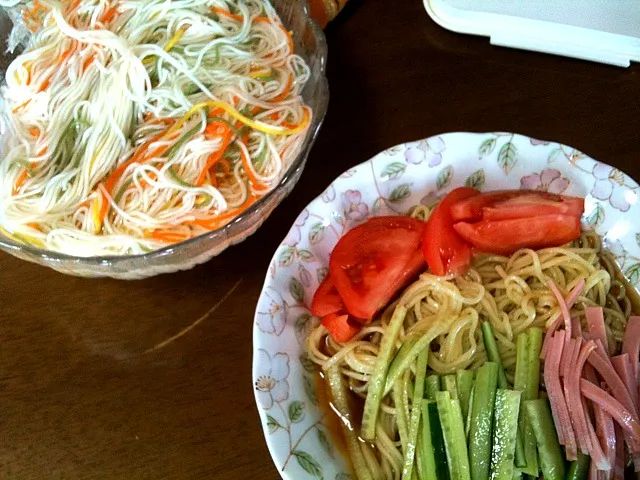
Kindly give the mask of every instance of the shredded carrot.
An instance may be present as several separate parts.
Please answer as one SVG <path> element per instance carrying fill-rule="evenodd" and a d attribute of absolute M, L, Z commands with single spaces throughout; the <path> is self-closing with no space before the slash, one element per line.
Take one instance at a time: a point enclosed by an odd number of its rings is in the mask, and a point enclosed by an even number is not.
<path fill-rule="evenodd" d="M 231 18 L 237 21 L 241 22 L 243 21 L 243 17 L 233 14 L 226 10 L 222 8 L 216 7 L 212 7 L 211 10 L 214 13 L 220 16 L 224 16 L 228 18 Z"/>
<path fill-rule="evenodd" d="M 30 223 L 25 224 L 31 228 L 38 230 L 40 230 L 40 225 L 34 222 L 30 222 Z"/>
<path fill-rule="evenodd" d="M 23 108 L 28 105 L 31 101 L 31 99 L 29 99 L 22 104 L 12 110 L 12 111 L 15 115 L 15 113 Z"/>
<path fill-rule="evenodd" d="M 103 14 L 100 20 L 101 23 L 105 24 L 110 22 L 114 17 L 117 12 L 117 7 L 113 6 Z"/>
<path fill-rule="evenodd" d="M 232 132 L 228 126 L 223 122 L 213 122 L 207 126 L 209 130 L 209 126 L 215 124 L 219 124 L 217 128 L 221 128 L 222 132 L 216 135 L 223 135 L 223 141 L 221 146 L 217 151 L 212 153 L 208 158 L 205 166 L 198 177 L 195 183 L 198 187 L 204 183 L 207 173 L 212 168 L 221 160 L 223 155 L 227 149 L 232 137 Z"/>
<path fill-rule="evenodd" d="M 242 205 L 236 208 L 227 211 L 210 218 L 197 218 L 193 220 L 185 222 L 186 224 L 199 226 L 209 230 L 214 230 L 223 226 L 231 220 L 239 215 L 251 206 L 259 198 L 254 195 L 250 194 Z"/>
<path fill-rule="evenodd" d="M 293 54 L 294 51 L 293 34 L 291 31 L 287 31 L 281 23 L 279 26 L 283 31 L 287 37 L 289 46 L 289 50 L 288 54 Z"/>
<path fill-rule="evenodd" d="M 291 74 L 287 83 L 284 90 L 277 96 L 270 101 L 276 103 L 282 101 L 286 99 L 292 91 L 294 78 L 292 74 Z"/>
<path fill-rule="evenodd" d="M 28 170 L 25 168 L 20 174 L 16 180 L 16 181 L 13 188 L 13 195 L 16 195 L 28 177 Z"/>
<path fill-rule="evenodd" d="M 259 190 L 263 190 L 268 188 L 255 174 L 252 167 L 250 158 L 246 155 L 244 149 L 240 149 L 242 162 L 244 167 L 245 172 L 249 178 L 255 189 Z M 246 135 L 242 143 L 246 144 Z"/>
<path fill-rule="evenodd" d="M 92 53 L 85 61 L 83 64 L 82 71 L 83 73 L 86 72 L 87 68 L 92 64 L 95 58 L 95 53 Z"/>
<path fill-rule="evenodd" d="M 169 243 L 174 243 L 186 240 L 186 239 L 190 238 L 190 235 L 184 233 L 172 231 L 164 230 L 153 230 L 145 232 L 145 236 L 161 241 Z"/>
<path fill-rule="evenodd" d="M 37 137 L 41 136 L 40 135 L 40 131 L 37 127 L 33 126 L 31 127 L 29 127 L 29 132 L 32 136 Z"/>

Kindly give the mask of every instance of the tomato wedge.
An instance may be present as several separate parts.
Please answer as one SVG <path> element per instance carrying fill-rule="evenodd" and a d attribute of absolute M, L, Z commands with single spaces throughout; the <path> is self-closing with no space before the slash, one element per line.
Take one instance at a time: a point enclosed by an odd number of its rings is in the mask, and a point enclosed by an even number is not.
<path fill-rule="evenodd" d="M 478 221 L 482 219 L 501 220 L 515 218 L 529 218 L 544 215 L 558 214 L 563 215 L 581 216 L 584 211 L 584 198 L 564 196 L 544 192 L 529 190 L 512 190 L 510 191 L 499 191 L 485 193 L 461 200 L 451 206 L 451 214 L 453 222 L 464 221 Z"/>
<path fill-rule="evenodd" d="M 387 216 L 374 218 L 354 228 L 341 238 L 335 247 L 330 257 L 329 274 L 350 315 L 369 322 L 379 310 L 388 304 L 395 294 L 413 280 L 424 267 L 424 259 L 420 251 L 420 245 L 425 223 L 408 217 Z"/>
<path fill-rule="evenodd" d="M 473 188 L 462 187 L 453 190 L 437 205 L 428 220 L 425 228 L 422 243 L 422 251 L 430 270 L 434 275 L 441 276 L 451 273 L 456 274 L 464 274 L 471 263 L 471 249 L 469 244 L 463 240 L 453 228 L 453 222 L 450 211 L 451 207 L 458 202 L 477 196 L 481 193 Z"/>
<path fill-rule="evenodd" d="M 346 308 L 340 296 L 331 279 L 330 275 L 327 275 L 316 291 L 313 298 L 311 306 L 311 311 L 312 315 L 319 317 L 338 312 L 345 312 Z"/>
<path fill-rule="evenodd" d="M 352 324 L 348 314 L 331 313 L 322 317 L 321 323 L 325 326 L 334 340 L 340 343 L 348 342 L 354 335 L 360 331 L 361 326 L 356 324 Z"/>
<path fill-rule="evenodd" d="M 479 250 L 484 252 L 509 255 L 521 248 L 528 248 L 535 249 L 560 246 L 577 239 L 580 235 L 580 217 L 573 215 L 564 215 L 552 214 L 533 217 L 501 220 L 483 220 L 475 223 L 461 222 L 456 223 L 452 226 L 460 236 Z"/>

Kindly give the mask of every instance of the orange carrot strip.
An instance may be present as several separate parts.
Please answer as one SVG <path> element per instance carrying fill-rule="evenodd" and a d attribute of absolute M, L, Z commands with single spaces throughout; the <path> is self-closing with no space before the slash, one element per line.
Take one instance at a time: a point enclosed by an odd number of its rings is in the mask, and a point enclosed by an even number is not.
<path fill-rule="evenodd" d="M 16 180 L 16 181 L 13 188 L 13 195 L 16 195 L 28 177 L 28 172 L 26 168 L 20 173 L 20 174 Z"/>
<path fill-rule="evenodd" d="M 22 104 L 12 110 L 12 111 L 14 114 L 21 109 L 28 105 L 31 101 L 31 99 L 29 99 Z"/>
<path fill-rule="evenodd" d="M 153 230 L 147 234 L 150 238 L 151 238 L 169 243 L 174 243 L 186 240 L 191 236 L 184 233 L 175 232 L 164 230 Z"/>
<path fill-rule="evenodd" d="M 222 8 L 216 7 L 212 7 L 211 10 L 214 13 L 220 16 L 223 16 L 241 22 L 243 21 L 243 17 L 239 16 L 240 15 L 233 14 L 226 10 Z"/>
<path fill-rule="evenodd" d="M 271 100 L 271 102 L 277 103 L 282 101 L 288 97 L 292 90 L 294 78 L 292 74 L 290 74 L 288 82 L 283 92 L 276 97 Z"/>
<path fill-rule="evenodd" d="M 95 53 L 92 53 L 89 58 L 84 61 L 82 68 L 82 72 L 84 73 L 87 69 L 93 62 L 95 58 Z"/>
<path fill-rule="evenodd" d="M 222 130 L 215 134 L 223 136 L 223 141 L 221 146 L 217 151 L 212 153 L 208 158 L 205 166 L 198 177 L 195 184 L 200 187 L 204 182 L 207 172 L 220 160 L 227 149 L 232 138 L 232 132 L 228 126 L 223 122 L 212 122 L 207 127 L 204 133 L 209 133 L 207 131 L 211 125 L 217 124 L 217 127 Z"/>
<path fill-rule="evenodd" d="M 243 212 L 253 204 L 259 198 L 252 194 L 250 194 L 241 206 L 218 215 L 212 218 L 199 218 L 185 222 L 187 224 L 200 226 L 209 230 L 214 230 L 222 226 Z"/>
<path fill-rule="evenodd" d="M 29 127 L 29 132 L 32 136 L 37 137 L 39 137 L 40 133 L 40 131 L 37 127 L 33 126 L 31 127 Z"/>
<path fill-rule="evenodd" d="M 240 149 L 242 162 L 244 167 L 245 172 L 249 178 L 255 188 L 261 190 L 268 188 L 255 174 L 253 171 L 252 166 L 248 157 L 245 153 L 244 149 Z M 242 143 L 246 143 L 246 139 L 245 141 L 244 138 Z"/>
<path fill-rule="evenodd" d="M 101 23 L 107 23 L 111 21 L 114 17 L 117 12 L 117 7 L 113 6 L 103 14 L 101 19 L 100 20 Z"/>

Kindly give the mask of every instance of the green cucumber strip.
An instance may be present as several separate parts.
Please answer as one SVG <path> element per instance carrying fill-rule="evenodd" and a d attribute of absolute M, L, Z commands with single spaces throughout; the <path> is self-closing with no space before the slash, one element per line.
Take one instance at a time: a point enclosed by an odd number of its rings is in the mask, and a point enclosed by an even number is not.
<path fill-rule="evenodd" d="M 429 347 L 427 347 L 419 354 L 416 365 L 416 377 L 414 385 L 414 391 L 411 406 L 411 412 L 409 428 L 409 439 L 407 449 L 405 453 L 403 470 L 402 473 L 402 479 L 411 480 L 414 473 L 413 467 L 415 462 L 416 450 L 421 413 L 421 403 L 423 398 L 425 378 L 428 363 Z"/>
<path fill-rule="evenodd" d="M 516 362 L 514 384 L 514 390 L 522 392 L 525 390 L 527 383 L 528 371 L 528 358 L 529 338 L 527 333 L 523 332 L 518 335 L 516 341 Z M 528 466 L 526 460 L 523 439 L 523 427 L 522 423 L 523 413 L 523 409 L 520 410 L 518 425 L 518 430 L 516 438 L 515 465 L 524 470 Z M 521 401 L 525 401 L 524 395 L 521 395 Z"/>
<path fill-rule="evenodd" d="M 431 400 L 421 400 L 421 433 L 417 457 L 419 476 L 420 480 L 438 480 L 436 465 L 435 450 L 432 439 L 430 418 L 429 411 L 429 404 L 436 404 Z"/>
<path fill-rule="evenodd" d="M 450 480 L 445 443 L 437 405 L 435 400 L 429 402 L 428 406 L 429 412 L 429 420 L 431 436 L 431 439 L 436 466 L 436 478 L 439 480 Z"/>
<path fill-rule="evenodd" d="M 497 387 L 499 370 L 498 364 L 494 362 L 487 362 L 477 370 L 472 402 L 469 433 L 469 451 L 471 475 L 472 480 L 489 480 L 492 443 L 492 433 L 495 399 Z"/>
<path fill-rule="evenodd" d="M 514 473 L 514 465 L 519 412 L 520 406 L 521 392 L 517 391 L 498 388 L 496 394 L 494 410 L 493 444 L 491 454 L 491 480 L 512 480 Z"/>
<path fill-rule="evenodd" d="M 483 322 L 481 328 L 482 328 L 483 340 L 488 359 L 491 362 L 497 363 L 499 367 L 498 386 L 504 389 L 509 388 L 509 386 L 500 357 L 499 351 L 491 325 L 489 322 Z"/>
<path fill-rule="evenodd" d="M 436 399 L 444 440 L 447 460 L 450 470 L 450 478 L 453 480 L 470 480 L 470 471 L 466 440 L 464 430 L 464 423 L 461 412 L 459 400 L 451 399 L 449 392 L 437 392 Z"/>
<path fill-rule="evenodd" d="M 465 420 L 465 433 L 467 440 L 468 442 L 469 440 L 470 432 L 470 428 L 472 420 L 473 410 L 473 400 L 475 388 L 475 385 L 472 385 L 472 390 L 471 388 L 469 403 L 467 416 Z"/>
<path fill-rule="evenodd" d="M 578 459 L 570 463 L 570 464 L 567 476 L 567 480 L 586 480 L 588 475 L 590 464 L 590 457 L 579 452 L 578 453 Z"/>
<path fill-rule="evenodd" d="M 354 470 L 358 480 L 373 480 L 366 461 L 361 450 L 361 443 L 355 431 L 347 426 L 346 422 L 340 421 L 347 448 Z M 334 407 L 338 410 L 342 418 L 349 420 L 353 418 L 349 406 L 347 391 L 343 382 L 339 365 L 335 364 L 326 371 L 328 384 L 330 389 Z"/>
<path fill-rule="evenodd" d="M 526 416 L 529 420 L 529 424 L 532 426 L 536 439 L 539 456 L 540 468 L 545 480 L 565 480 L 565 465 L 564 456 L 559 444 L 549 404 L 548 399 L 538 399 L 524 402 Z"/>
<path fill-rule="evenodd" d="M 431 325 L 427 331 L 423 333 L 421 337 L 416 342 L 404 358 L 399 359 L 398 367 L 394 369 L 393 375 L 388 375 L 390 379 L 386 384 L 387 387 L 391 385 L 395 382 L 395 378 L 407 369 L 412 363 L 421 351 L 429 345 L 434 338 L 446 332 L 449 325 L 448 320 L 440 320 Z M 383 396 L 390 392 L 385 388 Z"/>
<path fill-rule="evenodd" d="M 459 399 L 458 394 L 456 382 L 456 378 L 455 374 L 446 375 L 441 378 L 441 385 L 442 391 L 449 392 L 451 399 L 457 400 Z"/>
<path fill-rule="evenodd" d="M 169 159 L 188 141 L 200 130 L 202 124 L 198 124 L 188 131 L 181 137 L 166 151 L 164 156 Z"/>
<path fill-rule="evenodd" d="M 195 185 L 189 183 L 185 181 L 181 178 L 180 177 L 174 169 L 173 166 L 170 166 L 167 171 L 168 172 L 170 177 L 179 185 L 183 186 L 184 187 L 191 187 L 195 188 Z"/>
<path fill-rule="evenodd" d="M 540 373 L 541 367 L 540 356 L 543 340 L 543 333 L 541 329 L 531 327 L 528 331 L 527 372 L 525 388 L 522 394 L 522 402 L 537 399 L 540 386 Z M 526 414 L 524 414 L 524 409 L 521 404 L 520 425 L 523 437 L 526 468 L 523 468 L 523 473 L 537 478 L 539 473 L 538 455 L 535 435 Z"/>
<path fill-rule="evenodd" d="M 396 420 L 402 448 L 403 456 L 407 450 L 408 444 L 409 431 L 407 415 L 405 411 L 403 397 L 403 389 L 404 391 L 403 379 L 400 378 L 396 380 L 396 384 L 392 391 L 392 395 L 396 412 Z"/>
<path fill-rule="evenodd" d="M 369 382 L 368 391 L 364 406 L 361 431 L 362 438 L 367 441 L 373 441 L 375 437 L 376 424 L 381 402 L 384 395 L 384 390 L 387 374 L 395 345 L 396 338 L 403 324 L 406 313 L 406 308 L 402 306 L 397 306 L 388 325 L 386 334 L 383 336 L 376 364 L 370 378 Z"/>
<path fill-rule="evenodd" d="M 420 339 L 419 335 L 413 334 L 403 339 L 402 344 L 393 359 L 389 368 L 387 376 L 387 381 L 385 385 L 385 395 L 390 391 L 393 386 L 390 382 L 394 382 L 403 372 L 406 367 L 403 368 L 404 360 L 408 355 L 415 344 Z"/>
<path fill-rule="evenodd" d="M 456 385 L 461 407 L 463 417 L 466 421 L 468 415 L 472 386 L 473 388 L 474 376 L 473 371 L 469 370 L 458 370 L 456 373 Z"/>
<path fill-rule="evenodd" d="M 433 374 L 426 377 L 425 383 L 425 398 L 431 400 L 435 400 L 435 395 L 440 389 L 440 376 Z"/>

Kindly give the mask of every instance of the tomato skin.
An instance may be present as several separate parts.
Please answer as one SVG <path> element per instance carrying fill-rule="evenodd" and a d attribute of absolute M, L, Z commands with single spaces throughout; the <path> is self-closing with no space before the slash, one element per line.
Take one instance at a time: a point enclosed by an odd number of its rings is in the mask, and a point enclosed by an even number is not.
<path fill-rule="evenodd" d="M 465 274 L 471 262 L 472 253 L 469 244 L 460 237 L 453 227 L 453 222 L 450 210 L 455 203 L 479 195 L 479 191 L 466 187 L 462 187 L 453 190 L 437 205 L 428 220 L 425 227 L 422 242 L 422 252 L 431 272 L 439 277 L 448 274 Z"/>
<path fill-rule="evenodd" d="M 329 271 L 332 280 L 346 307 L 347 312 L 361 322 L 369 322 L 379 310 L 388 304 L 395 294 L 413 280 L 424 267 L 424 261 L 419 248 L 425 223 L 408 217 L 387 216 L 373 218 L 347 232 L 335 246 L 330 258 Z"/>
<path fill-rule="evenodd" d="M 478 221 L 484 219 L 500 220 L 514 218 L 529 218 L 544 215 L 556 214 L 581 216 L 584 211 L 584 198 L 564 196 L 544 192 L 529 190 L 510 190 L 484 193 L 472 198 L 463 199 L 451 206 L 451 213 L 453 222 L 464 221 Z"/>
<path fill-rule="evenodd" d="M 344 343 L 348 341 L 361 330 L 360 326 L 352 324 L 348 314 L 332 313 L 322 317 L 321 323 L 325 326 L 334 340 L 340 343 Z"/>
<path fill-rule="evenodd" d="M 484 220 L 472 223 L 464 222 L 455 223 L 453 227 L 461 237 L 482 252 L 504 255 L 510 255 L 519 249 L 524 248 L 536 249 L 560 246 L 579 238 L 580 234 L 580 218 L 573 215 L 541 215 L 536 217 L 498 220 Z"/>
<path fill-rule="evenodd" d="M 312 315 L 319 317 L 338 312 L 342 312 L 346 311 L 346 307 L 332 281 L 330 275 L 327 275 L 317 289 L 314 295 L 311 306 L 311 311 Z"/>

